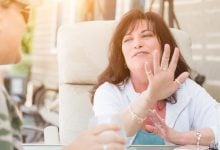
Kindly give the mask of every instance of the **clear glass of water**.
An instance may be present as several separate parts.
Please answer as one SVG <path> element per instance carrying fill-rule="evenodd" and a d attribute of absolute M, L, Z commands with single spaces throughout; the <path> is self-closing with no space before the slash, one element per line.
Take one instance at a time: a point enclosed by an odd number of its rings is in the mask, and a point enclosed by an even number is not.
<path fill-rule="evenodd" d="M 89 121 L 89 128 L 92 128 L 98 125 L 112 123 L 110 124 L 115 124 L 119 126 L 120 128 L 121 129 L 116 132 L 114 131 L 105 131 L 102 133 L 101 133 L 102 135 L 115 134 L 115 133 L 119 135 L 120 136 L 125 139 L 126 142 L 127 139 L 124 127 L 122 122 L 119 116 L 117 115 L 104 115 L 102 116 L 93 116 Z"/>

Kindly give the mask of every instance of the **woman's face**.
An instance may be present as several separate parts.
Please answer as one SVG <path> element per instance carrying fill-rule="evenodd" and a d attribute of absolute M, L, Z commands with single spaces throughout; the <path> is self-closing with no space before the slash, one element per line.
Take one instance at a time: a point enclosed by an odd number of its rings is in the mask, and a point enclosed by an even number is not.
<path fill-rule="evenodd" d="M 140 20 L 139 22 L 138 20 L 133 30 L 132 31 L 128 30 L 128 31 L 125 35 L 122 41 L 122 50 L 127 66 L 131 72 L 135 72 L 141 69 L 144 69 L 144 65 L 146 61 L 147 62 L 150 63 L 152 68 L 153 68 L 153 52 L 156 50 L 160 50 L 161 48 L 160 44 L 156 36 L 153 32 L 151 28 L 152 27 L 148 27 L 148 23 L 144 20 Z"/>
<path fill-rule="evenodd" d="M 12 4 L 7 8 L 3 8 L 1 5 L 0 8 L 0 54 L 0 64 L 14 63 L 15 62 L 19 61 L 20 57 L 20 45 L 23 34 L 25 30 L 25 22 L 23 17 L 21 13 L 21 8 L 16 4 Z"/>

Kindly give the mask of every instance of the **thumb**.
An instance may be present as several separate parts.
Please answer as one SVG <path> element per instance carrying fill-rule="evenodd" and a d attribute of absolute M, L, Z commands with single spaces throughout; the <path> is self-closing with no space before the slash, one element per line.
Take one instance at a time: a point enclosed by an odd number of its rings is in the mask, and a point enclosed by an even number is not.
<path fill-rule="evenodd" d="M 189 76 L 189 72 L 184 72 L 180 74 L 175 80 L 175 82 L 178 87 L 183 83 L 185 82 L 185 81 Z"/>
<path fill-rule="evenodd" d="M 153 132 L 155 127 L 151 125 L 145 125 L 144 128 L 145 131 L 152 133 Z"/>

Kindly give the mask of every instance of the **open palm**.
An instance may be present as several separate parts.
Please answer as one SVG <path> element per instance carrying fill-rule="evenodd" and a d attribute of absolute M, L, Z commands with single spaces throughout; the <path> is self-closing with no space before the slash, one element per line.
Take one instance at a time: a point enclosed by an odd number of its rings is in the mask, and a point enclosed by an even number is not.
<path fill-rule="evenodd" d="M 153 55 L 153 65 L 154 63 L 153 70 L 152 70 L 148 62 L 146 62 L 145 67 L 146 74 L 149 82 L 148 90 L 147 88 L 146 92 L 150 93 L 150 97 L 155 100 L 161 100 L 166 98 L 173 94 L 177 89 L 186 79 L 189 75 L 189 73 L 188 72 L 184 72 L 179 75 L 175 80 L 174 76 L 178 61 L 179 57 L 179 49 L 175 48 L 171 61 L 169 61 L 170 59 L 170 46 L 166 43 L 161 62 L 160 60 L 160 56 L 159 51 L 155 51 Z"/>

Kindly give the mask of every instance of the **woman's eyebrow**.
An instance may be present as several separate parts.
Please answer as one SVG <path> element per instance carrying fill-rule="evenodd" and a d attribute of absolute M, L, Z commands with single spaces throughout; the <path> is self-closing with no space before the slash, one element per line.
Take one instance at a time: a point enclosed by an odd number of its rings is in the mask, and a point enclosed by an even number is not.
<path fill-rule="evenodd" d="M 145 29 L 141 31 L 141 33 L 148 32 L 152 32 L 154 31 L 147 29 Z M 124 35 L 124 36 L 128 36 L 131 35 L 131 32 L 129 32 Z"/>
<path fill-rule="evenodd" d="M 129 32 L 124 35 L 124 36 L 128 36 L 131 35 L 131 32 Z"/>
<path fill-rule="evenodd" d="M 152 32 L 152 30 L 146 29 L 145 29 L 140 32 L 142 33 L 151 31 L 150 32 Z"/>

